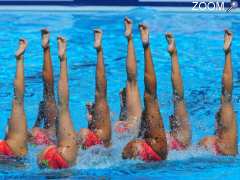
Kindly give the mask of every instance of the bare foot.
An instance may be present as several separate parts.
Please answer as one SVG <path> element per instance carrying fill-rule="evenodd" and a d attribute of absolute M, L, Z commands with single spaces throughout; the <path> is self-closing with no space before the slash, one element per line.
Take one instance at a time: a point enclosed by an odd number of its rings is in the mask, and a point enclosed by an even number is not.
<path fill-rule="evenodd" d="M 42 40 L 42 46 L 44 49 L 49 47 L 49 40 L 50 34 L 48 30 L 49 29 L 43 29 L 41 30 Z"/>
<path fill-rule="evenodd" d="M 63 58 L 66 54 L 66 41 L 63 37 L 59 36 L 57 39 L 58 43 L 58 54 L 60 58 Z"/>
<path fill-rule="evenodd" d="M 102 46 L 102 31 L 99 29 L 94 29 L 94 48 L 98 50 L 100 50 Z"/>
<path fill-rule="evenodd" d="M 19 46 L 18 50 L 17 50 L 15 55 L 16 57 L 17 58 L 18 58 L 23 55 L 27 46 L 27 41 L 24 39 L 19 39 Z"/>
<path fill-rule="evenodd" d="M 232 32 L 228 31 L 230 30 L 225 29 L 224 32 L 225 32 L 224 39 L 224 50 L 225 52 L 229 52 L 231 47 L 232 39 L 232 35 L 233 37 Z"/>
<path fill-rule="evenodd" d="M 131 20 L 127 17 L 124 18 L 125 30 L 125 35 L 128 39 L 132 38 L 132 20 Z"/>
<path fill-rule="evenodd" d="M 143 24 L 139 24 L 139 28 L 141 35 L 142 42 L 144 47 L 147 47 L 149 44 L 149 31 L 147 26 Z"/>
<path fill-rule="evenodd" d="M 175 54 L 177 50 L 176 49 L 175 40 L 172 34 L 173 33 L 167 32 L 165 36 L 168 43 L 168 52 L 172 55 L 174 52 Z"/>

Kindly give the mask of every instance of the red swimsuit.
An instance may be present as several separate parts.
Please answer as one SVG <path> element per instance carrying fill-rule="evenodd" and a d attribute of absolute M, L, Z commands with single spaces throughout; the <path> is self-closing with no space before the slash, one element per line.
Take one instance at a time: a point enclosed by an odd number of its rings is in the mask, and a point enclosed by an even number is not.
<path fill-rule="evenodd" d="M 160 161 L 162 160 L 160 156 L 152 149 L 152 147 L 145 142 L 143 142 L 142 141 L 140 150 L 138 154 L 138 155 L 140 158 L 141 159 L 144 161 Z"/>
<path fill-rule="evenodd" d="M 11 157 L 14 157 L 16 155 L 14 153 L 10 147 L 7 143 L 7 142 L 3 140 L 1 141 L 0 142 L 0 154 L 3 155 Z"/>
<path fill-rule="evenodd" d="M 56 146 L 52 146 L 48 148 L 47 151 L 45 151 L 43 155 L 43 160 L 42 158 L 41 163 L 49 167 L 50 168 L 55 169 L 59 169 L 68 168 L 69 166 L 65 159 L 64 159 L 58 151 L 57 147 Z"/>
<path fill-rule="evenodd" d="M 95 145 L 102 144 L 102 143 L 101 139 L 97 136 L 97 134 L 90 130 L 89 129 L 87 136 L 86 134 L 85 139 L 82 145 L 84 149 L 85 147 L 86 149 L 90 147 Z"/>

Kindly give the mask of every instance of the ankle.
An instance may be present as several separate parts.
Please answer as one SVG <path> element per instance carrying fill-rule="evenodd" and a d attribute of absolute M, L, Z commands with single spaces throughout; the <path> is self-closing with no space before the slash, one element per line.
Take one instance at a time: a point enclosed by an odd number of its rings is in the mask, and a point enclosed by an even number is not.
<path fill-rule="evenodd" d="M 176 49 L 171 52 L 170 53 L 171 56 L 177 56 L 177 50 Z"/>
<path fill-rule="evenodd" d="M 130 35 L 126 37 L 128 41 L 131 41 L 132 39 L 132 34 L 130 34 Z"/>
<path fill-rule="evenodd" d="M 230 48 L 228 49 L 224 49 L 224 51 L 226 55 L 230 54 L 231 50 Z"/>
<path fill-rule="evenodd" d="M 149 43 L 143 43 L 143 47 L 144 49 L 148 49 L 149 47 Z"/>
<path fill-rule="evenodd" d="M 18 61 L 23 60 L 23 55 L 19 55 L 17 56 L 16 54 L 16 60 Z"/>
<path fill-rule="evenodd" d="M 64 55 L 59 55 L 60 61 L 62 62 L 66 60 L 66 53 L 62 54 Z"/>
<path fill-rule="evenodd" d="M 48 51 L 50 48 L 49 43 L 47 46 L 43 47 L 43 49 L 44 51 Z"/>
<path fill-rule="evenodd" d="M 102 46 L 98 46 L 100 47 L 96 47 L 97 52 L 102 52 Z"/>

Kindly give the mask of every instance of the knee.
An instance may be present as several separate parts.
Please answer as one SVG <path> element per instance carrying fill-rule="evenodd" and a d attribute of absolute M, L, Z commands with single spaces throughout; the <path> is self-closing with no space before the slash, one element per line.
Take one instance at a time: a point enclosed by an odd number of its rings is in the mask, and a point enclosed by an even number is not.
<path fill-rule="evenodd" d="M 141 140 L 132 140 L 134 141 L 130 141 L 124 148 L 122 152 L 122 158 L 125 159 L 130 159 L 134 158 L 138 156 L 138 151 L 139 153 L 141 142 L 142 144 Z"/>
<path fill-rule="evenodd" d="M 136 82 L 136 73 L 134 72 L 128 72 L 128 80 L 132 82 Z"/>
<path fill-rule="evenodd" d="M 45 70 L 42 72 L 42 76 L 45 82 L 46 80 L 47 82 L 51 81 L 51 77 L 49 73 L 48 74 Z"/>
<path fill-rule="evenodd" d="M 85 141 L 86 137 L 88 134 L 90 130 L 86 128 L 82 128 L 79 132 L 77 136 L 77 144 L 79 144 L 79 145 L 83 143 Z"/>

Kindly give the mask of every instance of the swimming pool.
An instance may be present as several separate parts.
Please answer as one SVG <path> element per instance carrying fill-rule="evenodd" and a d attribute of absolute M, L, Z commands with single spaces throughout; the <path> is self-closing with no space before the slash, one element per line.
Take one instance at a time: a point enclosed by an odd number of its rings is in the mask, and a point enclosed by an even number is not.
<path fill-rule="evenodd" d="M 40 29 L 46 26 L 51 32 L 51 48 L 54 71 L 55 83 L 59 76 L 59 61 L 57 55 L 57 46 L 56 37 L 60 34 L 66 37 L 68 41 L 68 48 L 67 52 L 69 72 L 70 100 L 70 109 L 76 131 L 87 125 L 85 103 L 94 99 L 96 53 L 93 47 L 93 37 L 92 28 L 101 27 L 104 33 L 103 41 L 104 53 L 108 83 L 108 100 L 112 114 L 112 120 L 116 121 L 120 112 L 119 91 L 125 84 L 126 76 L 125 65 L 126 47 L 127 43 L 124 36 L 123 17 L 128 16 L 134 20 L 134 40 L 138 64 L 138 81 L 142 96 L 144 91 L 143 80 L 143 51 L 137 26 L 138 23 L 143 22 L 149 25 L 151 31 L 150 38 L 152 52 L 158 83 L 158 95 L 165 128 L 169 130 L 168 117 L 172 111 L 172 94 L 170 76 L 170 58 L 166 50 L 167 46 L 164 34 L 168 30 L 174 33 L 176 39 L 180 63 L 185 89 L 185 97 L 193 132 L 193 145 L 205 135 L 211 135 L 214 131 L 214 117 L 219 105 L 219 98 L 221 90 L 221 77 L 224 63 L 223 42 L 223 31 L 225 27 L 233 31 L 234 35 L 232 50 L 232 55 L 234 71 L 234 80 L 233 103 L 239 120 L 240 100 L 240 54 L 239 50 L 240 44 L 240 14 L 217 14 L 179 13 L 175 12 L 169 13 L 146 8 L 139 8 L 128 11 L 108 12 L 89 11 L 83 12 L 52 12 L 44 11 L 26 12 L 22 11 L 0 12 L 0 36 L 1 40 L 0 67 L 0 120 L 1 138 L 3 138 L 7 120 L 10 114 L 13 91 L 13 80 L 15 73 L 15 61 L 14 54 L 19 37 L 25 37 L 29 44 L 25 56 L 25 110 L 29 127 L 32 127 L 38 113 L 38 104 L 42 97 L 42 81 L 41 74 L 42 70 L 43 54 L 41 46 Z M 79 152 L 77 163 L 72 169 L 58 171 L 40 170 L 36 164 L 36 155 L 42 148 L 29 145 L 29 154 L 23 162 L 12 162 L 8 165 L 0 165 L 0 176 L 6 175 L 13 177 L 39 176 L 69 178 L 79 177 L 86 178 L 97 176 L 122 178 L 122 176 L 146 177 L 161 177 L 161 179 L 170 179 L 174 178 L 185 179 L 240 179 L 240 155 L 235 158 L 229 157 L 217 157 L 208 152 L 193 147 L 185 152 L 170 152 L 167 161 L 147 164 L 140 161 L 122 161 L 121 156 L 121 151 L 127 140 L 117 138 L 113 133 L 113 146 L 108 150 L 98 147 L 85 151 Z"/>

